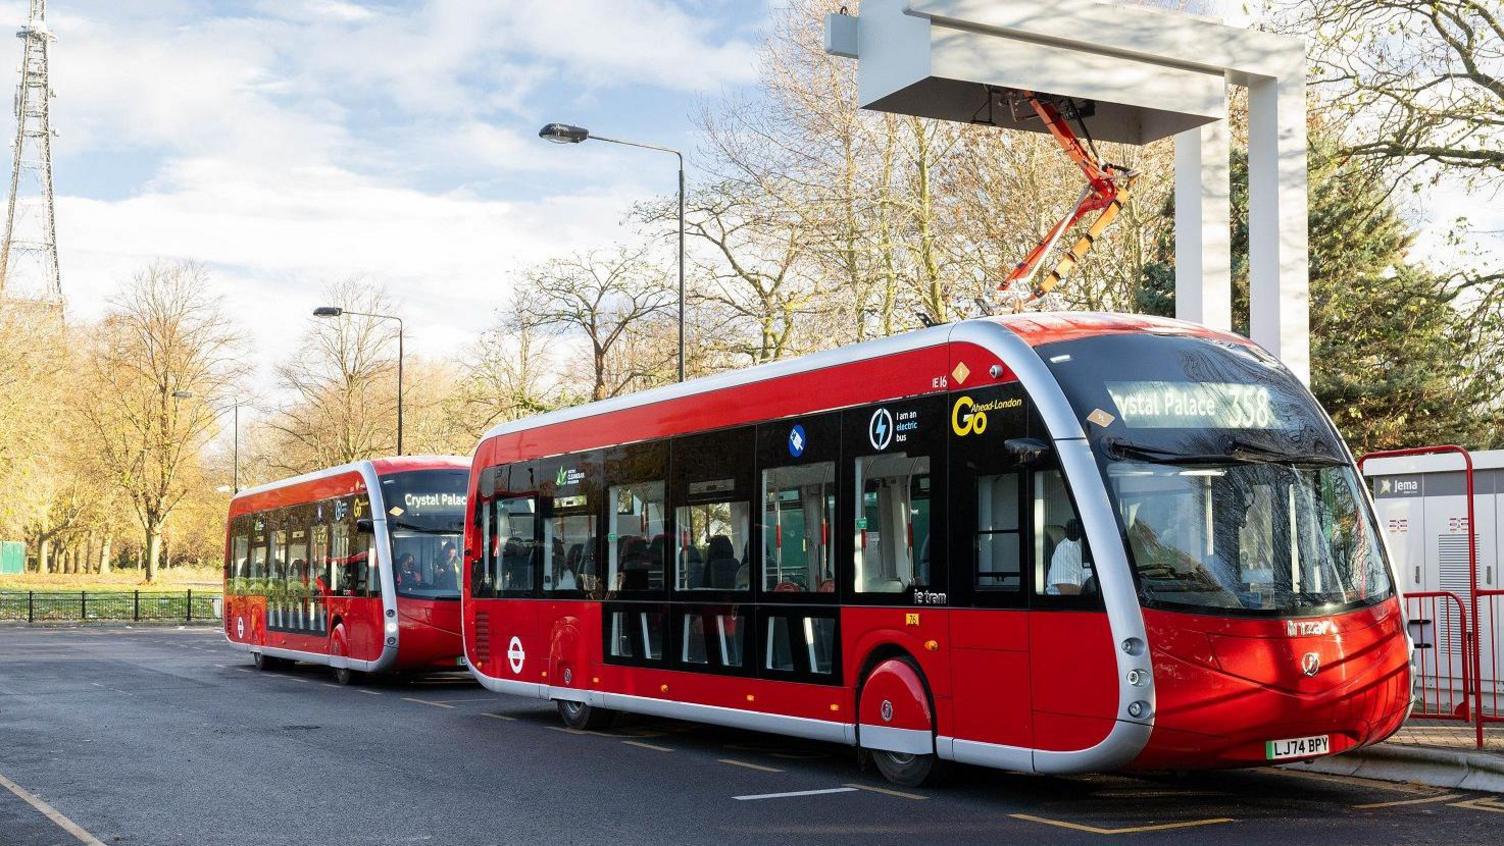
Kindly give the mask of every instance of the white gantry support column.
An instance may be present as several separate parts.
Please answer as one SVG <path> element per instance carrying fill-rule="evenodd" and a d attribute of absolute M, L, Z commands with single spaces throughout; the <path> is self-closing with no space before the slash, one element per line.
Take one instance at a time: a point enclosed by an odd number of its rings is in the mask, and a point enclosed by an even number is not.
<path fill-rule="evenodd" d="M 1227 332 L 1232 326 L 1231 297 L 1230 206 L 1230 151 L 1228 127 L 1225 121 L 1216 121 L 1175 135 L 1175 175 L 1176 317 Z"/>
<path fill-rule="evenodd" d="M 1302 379 L 1309 380 L 1309 312 L 1303 40 L 1229 26 L 1205 18 L 1085 0 L 863 0 L 860 17 L 832 16 L 827 19 L 826 50 L 858 59 L 858 95 L 863 108 L 1041 132 L 1039 122 L 1016 118 L 1005 100 L 1009 92 L 1027 91 L 1092 101 L 1091 130 L 1096 139 L 1142 144 L 1175 135 L 1177 146 L 1177 315 L 1217 328 L 1230 326 L 1227 84 L 1249 88 L 1251 337 L 1284 361 Z"/>
<path fill-rule="evenodd" d="M 1252 79 L 1249 83 L 1249 136 L 1248 143 L 1249 209 L 1250 337 L 1273 352 L 1305 382 L 1310 381 L 1307 143 L 1304 70 L 1303 60 L 1299 71 L 1273 78 Z"/>

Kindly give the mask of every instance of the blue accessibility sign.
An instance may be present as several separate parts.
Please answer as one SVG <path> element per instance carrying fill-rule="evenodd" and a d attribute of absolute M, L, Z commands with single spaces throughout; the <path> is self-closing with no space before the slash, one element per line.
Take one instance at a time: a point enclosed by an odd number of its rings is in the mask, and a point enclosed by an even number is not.
<path fill-rule="evenodd" d="M 790 455 L 796 458 L 801 457 L 805 450 L 807 445 L 807 438 L 805 430 L 802 425 L 796 424 L 792 428 L 789 434 L 788 441 L 788 447 Z"/>

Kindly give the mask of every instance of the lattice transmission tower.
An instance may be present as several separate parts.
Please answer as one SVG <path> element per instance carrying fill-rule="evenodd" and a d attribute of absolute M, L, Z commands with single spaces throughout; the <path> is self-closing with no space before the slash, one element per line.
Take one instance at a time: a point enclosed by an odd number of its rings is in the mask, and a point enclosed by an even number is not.
<path fill-rule="evenodd" d="M 13 162 L 9 188 L 4 239 L 0 247 L 0 300 L 27 301 L 61 305 L 62 297 L 56 242 L 51 148 L 54 135 L 50 125 L 50 103 L 55 94 L 49 83 L 49 51 L 54 38 L 45 21 L 46 0 L 30 0 L 29 19 L 16 35 L 23 41 L 21 76 L 15 97 L 16 133 L 12 148 Z"/>

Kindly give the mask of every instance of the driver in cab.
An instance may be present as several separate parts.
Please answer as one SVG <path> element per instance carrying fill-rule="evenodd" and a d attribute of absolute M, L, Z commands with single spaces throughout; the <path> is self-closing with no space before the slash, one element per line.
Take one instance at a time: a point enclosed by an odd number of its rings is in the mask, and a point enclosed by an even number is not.
<path fill-rule="evenodd" d="M 1082 545 L 1083 532 L 1080 520 L 1073 518 L 1066 521 L 1064 528 L 1064 537 L 1057 545 L 1051 558 L 1046 578 L 1046 595 L 1079 595 L 1089 575 L 1083 564 Z"/>

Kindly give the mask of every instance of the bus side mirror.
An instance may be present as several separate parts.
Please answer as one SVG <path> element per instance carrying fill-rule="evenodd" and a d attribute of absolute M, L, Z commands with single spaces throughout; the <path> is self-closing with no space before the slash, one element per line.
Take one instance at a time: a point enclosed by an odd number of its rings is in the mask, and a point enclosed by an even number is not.
<path fill-rule="evenodd" d="M 357 518 L 355 525 L 356 532 L 362 534 L 374 534 L 374 524 L 372 518 Z"/>
<path fill-rule="evenodd" d="M 1051 450 L 1051 446 L 1042 440 L 1035 438 L 1015 438 L 1004 441 L 1004 448 L 1019 461 L 1023 466 L 1030 467 L 1040 464 Z"/>

